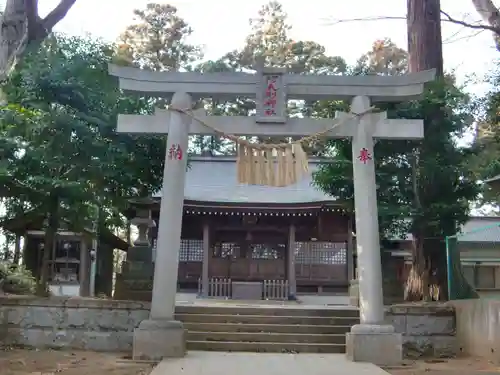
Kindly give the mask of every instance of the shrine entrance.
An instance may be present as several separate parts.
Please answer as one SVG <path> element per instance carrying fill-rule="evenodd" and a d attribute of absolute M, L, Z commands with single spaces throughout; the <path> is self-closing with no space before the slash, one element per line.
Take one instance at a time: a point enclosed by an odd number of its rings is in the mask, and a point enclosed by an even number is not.
<path fill-rule="evenodd" d="M 209 277 L 226 277 L 236 281 L 249 281 L 282 280 L 286 280 L 286 263 L 288 244 L 288 236 L 286 232 L 258 230 L 237 230 L 233 232 L 223 231 L 216 231 L 214 235 L 214 241 L 212 249 L 212 255 L 209 266 Z"/>
<path fill-rule="evenodd" d="M 306 208 L 299 206 L 269 207 L 257 210 L 252 207 L 214 207 L 205 202 L 190 202 L 185 204 L 180 245 L 178 279 L 179 290 L 183 292 L 194 292 L 196 287 L 199 297 L 218 298 L 235 298 L 232 292 L 232 284 L 238 282 L 268 284 L 284 291 L 266 296 L 264 292 L 256 299 L 279 299 L 284 300 L 299 293 L 347 293 L 349 281 L 354 273 L 352 234 L 349 217 L 342 208 L 327 207 L 325 203 L 308 204 Z M 219 162 L 194 158 L 192 162 L 193 173 L 205 169 L 216 170 L 223 163 L 225 172 L 236 174 L 236 163 Z M 152 205 L 152 216 L 155 221 L 158 217 L 157 205 Z M 156 243 L 156 232 L 152 239 Z"/>
<path fill-rule="evenodd" d="M 189 135 L 222 135 L 236 144 L 238 157 L 237 183 L 242 184 L 283 187 L 295 184 L 308 173 L 308 157 L 302 146 L 321 138 L 349 138 L 352 142 L 352 155 L 354 194 L 354 210 L 356 214 L 356 241 L 358 265 L 361 324 L 353 327 L 347 341 L 348 353 L 357 360 L 372 361 L 380 347 L 399 348 L 391 353 L 397 362 L 402 352 L 402 337 L 385 321 L 382 288 L 382 273 L 379 234 L 374 146 L 375 139 L 416 140 L 424 138 L 422 120 L 398 119 L 387 119 L 387 112 L 375 112 L 374 102 L 398 102 L 415 99 L 422 95 L 425 83 L 434 79 L 435 71 L 430 71 L 400 76 L 352 76 L 290 74 L 284 68 L 266 67 L 263 60 L 256 65 L 256 74 L 232 73 L 150 72 L 110 65 L 110 73 L 119 77 L 121 89 L 162 96 L 173 94 L 169 110 L 157 110 L 154 115 L 119 115 L 118 132 L 153 135 L 168 134 L 167 151 L 173 146 L 181 152 L 175 157 L 168 151 L 165 162 L 157 249 L 150 320 L 141 323 L 134 338 L 134 357 L 171 355 L 172 341 L 164 337 L 174 338 L 171 327 L 177 326 L 175 347 L 182 347 L 181 325 L 173 323 L 160 333 L 156 332 L 161 322 L 174 321 L 175 296 L 177 288 L 178 249 L 181 239 L 186 180 L 187 158 L 182 156 L 189 145 Z M 312 101 L 323 100 L 351 100 L 350 113 L 336 113 L 335 119 L 327 119 L 288 117 L 287 109 L 288 99 Z M 256 98 L 256 116 L 208 116 L 203 109 L 196 111 L 193 107 L 198 98 L 227 98 L 243 96 Z M 256 144 L 241 136 L 273 137 L 293 139 L 292 143 Z M 156 353 L 149 343 L 152 334 L 169 344 Z M 289 233 L 295 243 L 295 227 L 291 224 Z M 295 247 L 289 246 L 290 259 L 294 259 Z M 208 268 L 203 269 L 203 280 L 208 278 Z M 294 269 L 293 261 L 287 263 L 288 269 Z M 295 270 L 289 275 L 295 278 Z"/>

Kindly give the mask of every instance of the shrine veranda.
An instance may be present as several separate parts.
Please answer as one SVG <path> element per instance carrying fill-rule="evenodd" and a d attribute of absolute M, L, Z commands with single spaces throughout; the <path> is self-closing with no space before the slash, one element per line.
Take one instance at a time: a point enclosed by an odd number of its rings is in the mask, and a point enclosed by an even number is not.
<path fill-rule="evenodd" d="M 395 363 L 401 359 L 401 335 L 394 332 L 394 327 L 384 324 L 384 316 L 374 161 L 374 139 L 390 139 L 413 140 L 423 138 L 423 124 L 421 120 L 388 119 L 385 112 L 374 113 L 370 111 L 373 102 L 402 101 L 416 99 L 422 94 L 425 83 L 434 79 L 434 70 L 401 76 L 357 76 L 353 77 L 304 75 L 289 74 L 283 69 L 259 67 L 256 74 L 238 73 L 216 73 L 208 74 L 172 72 L 150 72 L 132 68 L 110 65 L 110 74 L 118 77 L 121 89 L 146 95 L 172 97 L 170 110 L 157 110 L 154 115 L 119 115 L 117 132 L 135 134 L 168 135 L 162 194 L 159 217 L 157 246 L 150 319 L 141 323 L 134 337 L 134 357 L 146 357 L 153 358 L 184 355 L 181 349 L 183 340 L 182 325 L 173 318 L 177 282 L 187 160 L 188 135 L 208 135 L 220 132 L 237 136 L 301 137 L 323 132 L 327 138 L 348 138 L 352 140 L 355 211 L 364 214 L 355 216 L 361 324 L 353 326 L 347 337 L 347 354 L 352 360 L 375 361 L 372 357 L 376 348 L 387 347 L 384 362 Z M 333 119 L 287 118 L 286 108 L 288 99 L 319 100 L 351 100 L 351 113 L 336 113 L 339 126 L 333 127 Z M 256 97 L 256 117 L 230 116 L 208 116 L 202 111 L 192 111 L 195 99 L 207 97 L 230 99 L 239 96 Z M 293 258 L 288 264 L 294 264 Z"/>

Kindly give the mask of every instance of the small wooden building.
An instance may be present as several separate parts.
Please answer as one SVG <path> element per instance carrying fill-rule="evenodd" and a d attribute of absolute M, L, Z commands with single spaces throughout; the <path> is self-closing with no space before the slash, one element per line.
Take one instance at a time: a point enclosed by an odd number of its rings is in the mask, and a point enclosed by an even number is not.
<path fill-rule="evenodd" d="M 49 257 L 49 268 L 48 279 L 50 291 L 55 295 L 86 296 L 91 295 L 91 265 L 95 260 L 95 294 L 112 295 L 113 269 L 113 249 L 127 250 L 128 244 L 116 236 L 107 228 L 100 228 L 98 235 L 88 228 L 81 231 L 74 231 L 69 223 L 63 220 L 56 235 L 56 241 Z M 43 260 L 45 231 L 41 228 L 44 228 L 45 216 L 34 212 L 28 212 L 0 223 L 0 227 L 23 238 L 22 260 L 27 269 L 36 277 L 40 275 Z"/>
<path fill-rule="evenodd" d="M 186 182 L 178 281 L 181 290 L 195 290 L 199 288 L 202 294 L 230 297 L 228 290 L 235 287 L 244 289 L 253 283 L 273 288 L 282 287 L 278 294 L 283 294 L 286 286 L 286 294 L 347 291 L 349 282 L 354 273 L 353 241 L 351 216 L 346 212 L 343 205 L 314 187 L 311 176 L 291 186 L 281 187 L 254 186 L 238 184 L 235 157 L 194 157 L 190 161 Z M 127 215 L 132 218 L 146 205 L 152 219 L 158 223 L 161 194 L 150 199 L 136 200 Z M 156 245 L 157 225 L 152 231 L 152 242 Z M 318 161 L 310 161 L 310 169 L 314 171 L 318 165 Z M 272 297 L 273 293 L 264 289 L 264 297 Z"/>

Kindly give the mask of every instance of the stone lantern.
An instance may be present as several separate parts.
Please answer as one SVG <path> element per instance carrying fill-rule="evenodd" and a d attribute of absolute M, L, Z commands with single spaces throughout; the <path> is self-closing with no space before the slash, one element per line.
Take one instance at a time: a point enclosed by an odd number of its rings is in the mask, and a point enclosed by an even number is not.
<path fill-rule="evenodd" d="M 150 229 L 155 227 L 156 223 L 151 217 L 151 213 L 149 209 L 141 208 L 136 211 L 136 216 L 129 222 L 138 228 L 138 236 L 133 245 L 128 248 L 126 261 L 122 264 L 122 270 L 120 286 L 115 289 L 115 298 L 119 299 L 142 300 L 150 300 L 151 294 L 154 270 L 152 244 L 149 237 Z"/>

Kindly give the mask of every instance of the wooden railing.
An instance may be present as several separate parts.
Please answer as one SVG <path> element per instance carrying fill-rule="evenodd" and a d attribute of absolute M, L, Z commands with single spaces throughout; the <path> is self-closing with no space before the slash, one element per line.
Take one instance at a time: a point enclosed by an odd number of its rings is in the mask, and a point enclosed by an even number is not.
<path fill-rule="evenodd" d="M 287 280 L 263 280 L 263 294 L 264 300 L 284 300 L 288 299 L 289 293 L 289 284 Z"/>
<path fill-rule="evenodd" d="M 207 297 L 220 298 L 227 298 L 227 299 L 231 298 L 232 293 L 231 284 L 232 283 L 231 279 L 225 278 L 209 278 L 208 283 L 208 293 Z M 203 291 L 203 287 L 201 277 L 198 281 L 198 295 L 202 295 Z"/>
<path fill-rule="evenodd" d="M 289 293 L 289 283 L 285 280 L 263 280 L 263 296 L 264 300 L 284 300 L 288 299 Z M 232 280 L 228 278 L 210 278 L 208 281 L 208 297 L 213 298 L 223 298 L 228 299 L 232 298 Z M 203 287 L 201 279 L 198 279 L 198 292 L 201 296 L 203 292 Z"/>

